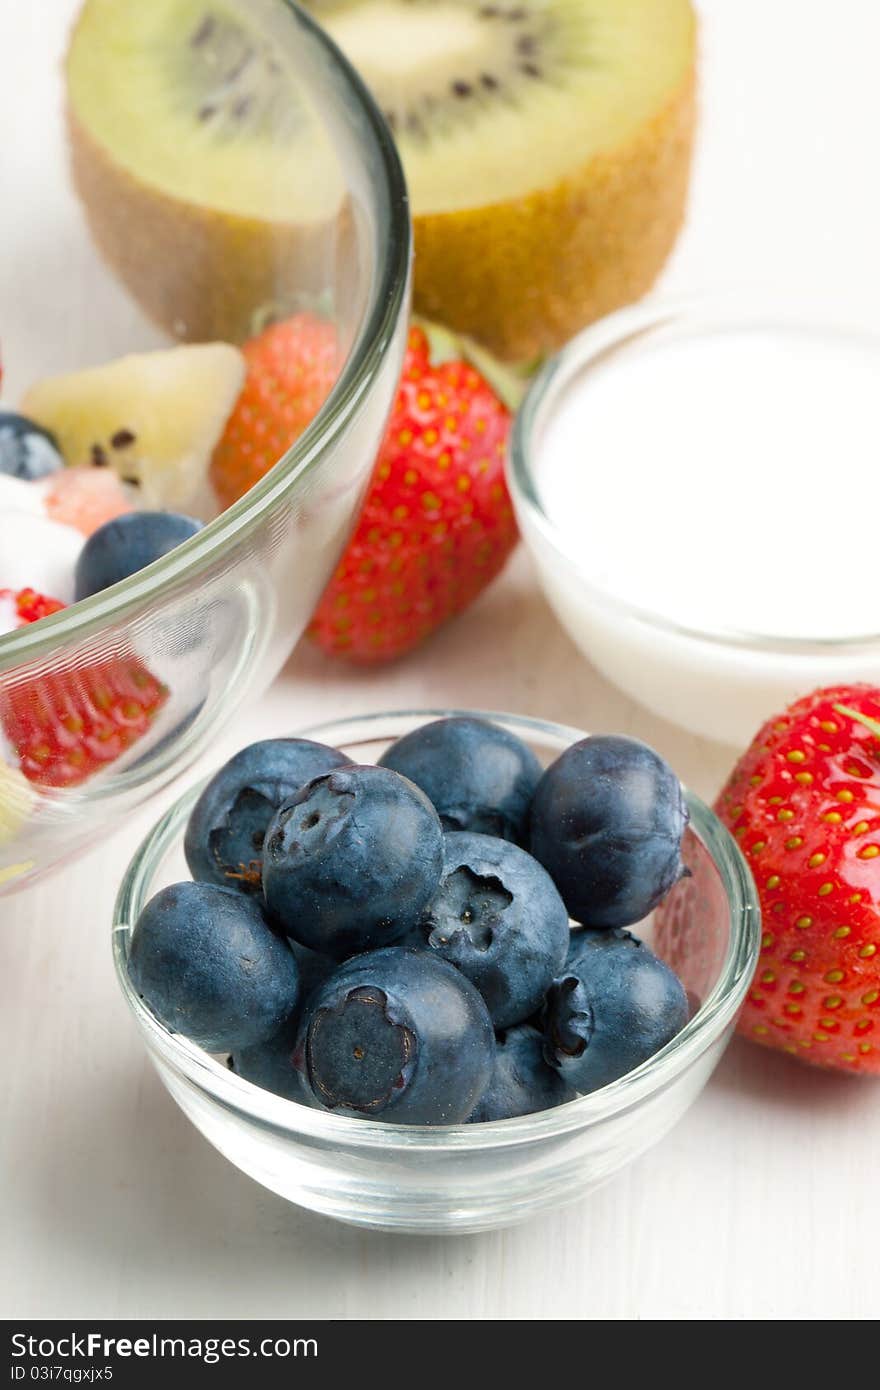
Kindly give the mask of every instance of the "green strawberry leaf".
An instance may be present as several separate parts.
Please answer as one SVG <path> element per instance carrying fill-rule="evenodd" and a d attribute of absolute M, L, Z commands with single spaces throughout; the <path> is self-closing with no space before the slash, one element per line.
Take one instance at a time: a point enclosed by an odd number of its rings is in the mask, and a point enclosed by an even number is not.
<path fill-rule="evenodd" d="M 839 704 L 835 704 L 833 707 L 835 711 L 860 723 L 870 731 L 875 737 L 880 738 L 880 722 L 868 716 L 845 705 Z"/>
<path fill-rule="evenodd" d="M 526 364 L 502 363 L 473 339 L 455 332 L 433 321 L 414 316 L 413 322 L 422 329 L 428 339 L 431 362 L 437 365 L 447 361 L 465 360 L 483 376 L 498 397 L 511 412 L 515 412 L 521 403 L 529 384 L 530 377 L 540 364 L 540 360 Z"/>

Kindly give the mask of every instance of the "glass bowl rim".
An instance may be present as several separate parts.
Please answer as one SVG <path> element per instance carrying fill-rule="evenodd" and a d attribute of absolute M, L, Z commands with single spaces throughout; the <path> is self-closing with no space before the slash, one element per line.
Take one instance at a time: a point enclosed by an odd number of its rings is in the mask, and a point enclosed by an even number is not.
<path fill-rule="evenodd" d="M 134 914 L 132 910 L 159 861 L 181 835 L 188 813 L 208 776 L 181 795 L 153 827 L 137 849 L 125 873 L 115 904 L 112 937 L 114 964 L 122 994 L 148 1044 L 186 1081 L 209 1093 L 213 1102 L 291 1137 L 300 1136 L 354 1148 L 475 1150 L 552 1138 L 598 1123 L 664 1089 L 689 1067 L 734 1020 L 744 1000 L 758 960 L 761 935 L 760 905 L 751 873 L 733 837 L 703 801 L 686 789 L 692 827 L 720 873 L 731 917 L 730 941 L 719 975 L 703 1004 L 679 1035 L 646 1062 L 611 1085 L 550 1110 L 511 1119 L 471 1125 L 425 1127 L 355 1119 L 314 1110 L 261 1089 L 234 1074 L 193 1043 L 165 1028 L 134 992 L 127 974 L 127 945 Z M 487 710 L 429 708 L 383 711 L 311 724 L 292 735 L 342 744 L 357 737 L 366 743 L 401 734 L 376 732 L 409 721 L 464 716 L 486 718 L 524 737 L 545 735 L 571 743 L 587 735 L 582 729 L 532 717 Z"/>
<path fill-rule="evenodd" d="M 710 628 L 677 621 L 665 613 L 627 600 L 587 577 L 580 550 L 559 528 L 545 508 L 532 464 L 531 439 L 543 413 L 574 376 L 605 358 L 647 330 L 679 326 L 700 333 L 708 323 L 714 330 L 749 324 L 804 329 L 831 335 L 854 334 L 870 339 L 880 361 L 880 335 L 874 322 L 860 322 L 856 314 L 842 315 L 838 307 L 816 297 L 805 306 L 804 299 L 782 293 L 771 295 L 754 290 L 742 292 L 727 291 L 676 296 L 655 296 L 607 315 L 578 334 L 534 375 L 512 424 L 506 459 L 506 476 L 516 510 L 525 514 L 563 563 L 575 572 L 580 585 L 596 605 L 678 637 L 734 649 L 748 649 L 785 657 L 872 650 L 880 646 L 880 632 L 839 637 L 799 638 L 724 627 Z"/>
<path fill-rule="evenodd" d="M 49 655 L 72 639 L 83 639 L 139 609 L 178 579 L 199 576 L 229 544 L 256 528 L 270 510 L 302 477 L 319 465 L 324 453 L 345 430 L 384 365 L 385 355 L 407 303 L 412 241 L 407 187 L 398 151 L 390 132 L 365 82 L 315 18 L 292 0 L 272 0 L 279 10 L 288 10 L 293 39 L 298 22 L 323 49 L 362 117 L 362 135 L 383 175 L 372 184 L 378 204 L 387 217 L 388 237 L 378 248 L 378 264 L 371 267 L 369 299 L 349 354 L 331 393 L 312 422 L 264 478 L 185 543 L 129 578 L 38 622 L 0 636 L 0 672 Z"/>

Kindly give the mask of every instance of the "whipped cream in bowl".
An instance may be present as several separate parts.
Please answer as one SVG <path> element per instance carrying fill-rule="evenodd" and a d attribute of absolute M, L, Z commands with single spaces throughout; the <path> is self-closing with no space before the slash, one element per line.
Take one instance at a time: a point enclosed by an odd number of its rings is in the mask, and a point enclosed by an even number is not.
<path fill-rule="evenodd" d="M 15 591 L 30 588 L 66 604 L 73 602 L 75 566 L 86 537 L 80 531 L 49 516 L 46 510 L 47 483 L 40 481 L 27 481 L 0 475 L 0 599 L 4 590 Z M 13 603 L 0 603 L 0 636 L 18 626 Z"/>

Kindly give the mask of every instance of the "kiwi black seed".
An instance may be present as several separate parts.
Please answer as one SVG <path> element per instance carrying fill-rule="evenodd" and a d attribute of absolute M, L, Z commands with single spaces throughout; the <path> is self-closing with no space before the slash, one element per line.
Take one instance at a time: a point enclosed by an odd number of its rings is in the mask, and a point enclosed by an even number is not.
<path fill-rule="evenodd" d="M 269 44 L 246 30 L 229 14 L 213 14 L 209 12 L 196 19 L 183 49 L 169 54 L 176 67 L 176 76 L 198 122 L 219 134 L 225 131 L 236 135 L 244 125 L 261 126 L 278 141 L 291 137 L 297 129 L 299 107 L 290 98 L 290 83 Z"/>
<path fill-rule="evenodd" d="M 522 90 L 536 81 L 564 81 L 567 67 L 575 70 L 589 59 L 579 26 L 567 22 L 561 6 L 534 4 L 506 7 L 462 4 L 455 7 L 474 21 L 469 52 L 443 55 L 441 43 L 437 60 L 427 76 L 421 62 L 408 74 L 395 73 L 395 83 L 375 86 L 389 127 L 425 144 L 434 139 L 442 141 L 451 121 L 466 125 L 473 119 L 472 105 L 491 107 L 491 102 L 517 103 L 526 97 Z M 351 56 L 358 61 L 357 33 L 351 40 L 351 29 L 345 18 L 361 7 L 347 3 L 334 4 L 331 0 L 315 0 L 311 6 L 330 29 L 345 48 L 349 41 Z M 407 16 L 410 25 L 421 8 L 426 43 L 430 41 L 429 23 L 442 29 L 443 17 L 418 4 L 410 6 Z M 436 8 L 449 11 L 450 6 L 442 4 Z M 407 0 L 397 0 L 398 7 Z"/>

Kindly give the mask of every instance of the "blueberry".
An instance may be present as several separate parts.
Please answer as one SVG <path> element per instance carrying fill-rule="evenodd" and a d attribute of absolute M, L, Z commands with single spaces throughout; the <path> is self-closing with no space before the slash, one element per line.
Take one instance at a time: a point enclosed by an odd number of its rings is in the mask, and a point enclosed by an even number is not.
<path fill-rule="evenodd" d="M 353 1116 L 404 1124 L 456 1124 L 467 1119 L 491 1079 L 494 1056 L 494 1036 L 485 1004 L 476 989 L 455 969 L 423 951 L 394 947 L 358 956 L 341 966 L 312 998 L 301 1029 L 296 1058 L 316 1099 L 326 1108 Z"/>
<path fill-rule="evenodd" d="M 269 826 L 264 845 L 263 876 L 264 895 L 271 918 L 292 938 L 313 949 L 342 960 L 357 952 L 397 943 L 413 929 L 436 890 L 443 865 L 443 831 L 436 813 L 423 793 L 403 777 L 381 767 L 349 765 L 314 779 L 280 807 Z"/>
<path fill-rule="evenodd" d="M 634 1069 L 671 1041 L 689 1019 L 689 1007 L 685 990 L 673 971 L 630 932 L 585 930 L 574 933 L 566 967 L 549 991 L 544 1015 L 545 1059 L 559 1069 L 562 1078 L 582 1093 L 596 1090 Z"/>
<path fill-rule="evenodd" d="M 496 1052 L 492 1077 L 480 1101 L 470 1117 L 471 1124 L 505 1119 L 549 1109 L 575 1098 L 576 1092 L 565 1081 L 559 1072 L 545 1061 L 542 1032 L 529 1024 L 522 1024 L 499 1034 L 496 1040 Z"/>
<path fill-rule="evenodd" d="M 337 968 L 336 962 L 292 941 L 288 943 L 296 960 L 299 972 L 299 994 L 296 1006 L 279 1031 L 266 1041 L 238 1051 L 229 1058 L 229 1069 L 250 1082 L 284 1098 L 314 1107 L 318 1104 L 304 1080 L 303 1074 L 294 1064 L 293 1056 L 301 1020 L 313 994 Z"/>
<path fill-rule="evenodd" d="M 230 889 L 209 884 L 183 882 L 162 889 L 144 906 L 132 934 L 128 965 L 132 985 L 166 1027 L 184 1035 L 210 1052 L 234 1051 L 252 1046 L 273 1036 L 298 1003 L 298 970 L 296 960 L 285 942 L 270 929 L 257 903 Z"/>
<path fill-rule="evenodd" d="M 446 834 L 444 875 L 413 939 L 459 968 L 482 993 L 496 1029 L 523 1021 L 539 1007 L 550 984 L 564 965 L 569 942 L 569 920 L 564 904 L 548 874 L 536 860 L 513 844 L 490 836 L 463 832 Z"/>
<path fill-rule="evenodd" d="M 171 512 L 155 511 L 131 511 L 106 522 L 90 536 L 80 552 L 75 571 L 75 597 L 78 601 L 104 590 L 139 571 L 189 539 L 201 529 L 202 523 L 196 519 Z"/>
<path fill-rule="evenodd" d="M 265 1041 L 240 1050 L 231 1055 L 228 1062 L 229 1069 L 250 1083 L 285 1099 L 305 1104 L 315 1105 L 301 1073 L 294 1065 L 293 1059 L 299 1022 L 296 1012 L 272 1037 Z"/>
<path fill-rule="evenodd" d="M 688 822 L 688 811 L 679 779 L 655 751 L 637 740 L 620 736 L 589 737 L 571 746 L 545 771 L 532 802 L 531 851 L 551 874 L 572 918 L 593 927 L 624 927 L 644 919 L 686 871 L 681 858 L 681 841 Z"/>
<path fill-rule="evenodd" d="M 426 724 L 392 744 L 380 760 L 380 764 L 401 773 L 422 789 L 434 805 L 446 830 L 489 834 L 523 844 L 527 837 L 529 806 L 543 769 L 535 756 L 521 740 L 494 724 L 477 718 L 455 717 Z"/>
<path fill-rule="evenodd" d="M 310 996 L 338 967 L 338 962 L 331 957 L 319 953 L 292 939 L 288 939 L 288 945 L 297 963 L 299 975 L 299 996 L 298 1011 L 300 1011 Z"/>
<path fill-rule="evenodd" d="M 60 453 L 57 441 L 51 433 L 22 416 L 11 412 L 0 411 L 0 473 L 28 481 L 34 481 L 45 477 L 57 471 L 65 465 Z"/>
<path fill-rule="evenodd" d="M 241 750 L 222 767 L 207 784 L 196 803 L 187 825 L 184 846 L 188 866 L 195 880 L 236 888 L 244 892 L 260 894 L 263 843 L 268 826 L 278 807 L 318 775 L 350 761 L 345 755 L 324 745 L 304 739 L 280 739 L 257 742 Z"/>

